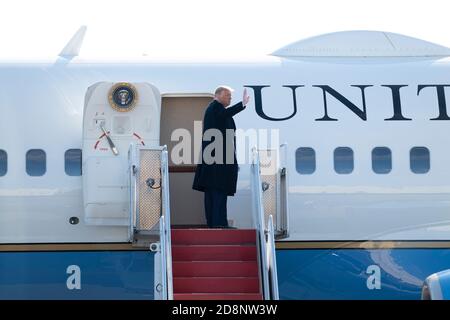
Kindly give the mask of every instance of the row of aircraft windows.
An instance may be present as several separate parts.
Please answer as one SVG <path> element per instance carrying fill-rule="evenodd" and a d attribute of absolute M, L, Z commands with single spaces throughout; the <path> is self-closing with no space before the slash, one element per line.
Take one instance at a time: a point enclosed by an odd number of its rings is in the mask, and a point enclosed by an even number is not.
<path fill-rule="evenodd" d="M 28 175 L 33 176 L 43 176 L 46 172 L 46 154 L 44 150 L 40 149 L 29 149 L 26 154 L 26 171 Z M 82 160 L 81 149 L 70 149 L 65 152 L 64 156 L 65 170 L 66 174 L 70 176 L 81 176 L 81 164 Z M 7 158 L 7 153 L 3 150 L 0 149 L 0 176 L 6 175 L 8 165 Z"/>
<path fill-rule="evenodd" d="M 316 169 L 316 160 L 315 149 L 308 147 L 301 147 L 296 150 L 296 169 L 299 174 L 313 174 Z M 430 169 L 430 153 L 427 147 L 413 147 L 410 151 L 410 168 L 413 173 L 418 174 L 426 174 Z M 390 149 L 386 147 L 375 147 L 372 151 L 372 170 L 377 174 L 388 174 L 392 169 L 392 154 Z M 339 147 L 334 150 L 334 169 L 337 174 L 350 174 L 354 168 L 354 159 L 353 150 L 348 147 Z"/>
<path fill-rule="evenodd" d="M 45 174 L 46 170 L 46 154 L 44 150 L 38 149 L 32 149 L 26 152 L 26 171 L 29 176 L 41 176 Z M 311 174 L 315 172 L 316 168 L 316 162 L 315 149 L 308 147 L 301 147 L 296 150 L 296 169 L 299 174 Z M 386 147 L 377 147 L 372 150 L 372 170 L 378 174 L 388 174 L 392 169 L 392 154 L 390 149 Z M 430 168 L 430 155 L 429 150 L 425 147 L 413 147 L 410 151 L 410 168 L 413 173 L 419 174 L 423 174 L 428 172 Z M 339 147 L 334 150 L 334 168 L 336 173 L 341 174 L 350 174 L 354 168 L 354 161 L 353 150 L 348 147 Z M 82 157 L 80 149 L 68 149 L 64 155 L 65 171 L 68 176 L 81 176 L 81 165 Z M 0 149 L 0 176 L 6 175 L 7 169 L 7 153 Z"/>

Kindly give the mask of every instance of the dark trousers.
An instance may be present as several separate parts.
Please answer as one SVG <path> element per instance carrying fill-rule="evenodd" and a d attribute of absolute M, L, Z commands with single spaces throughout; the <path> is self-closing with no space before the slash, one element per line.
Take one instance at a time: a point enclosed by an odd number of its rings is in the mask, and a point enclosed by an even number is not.
<path fill-rule="evenodd" d="M 228 226 L 227 215 L 227 194 L 221 191 L 213 189 L 206 189 L 204 193 L 204 199 L 205 211 L 206 219 L 208 227 L 212 228 L 213 227 Z"/>

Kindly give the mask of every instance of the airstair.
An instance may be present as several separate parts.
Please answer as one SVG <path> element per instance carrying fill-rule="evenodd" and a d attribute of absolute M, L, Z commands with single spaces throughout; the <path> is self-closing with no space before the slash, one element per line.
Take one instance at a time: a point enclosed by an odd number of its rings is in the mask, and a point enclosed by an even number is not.
<path fill-rule="evenodd" d="M 221 300 L 262 300 L 262 295 L 258 269 L 256 231 L 251 229 L 247 230 L 219 229 L 172 229 L 173 278 L 174 300 L 204 300 L 208 299 Z"/>
<path fill-rule="evenodd" d="M 200 300 L 204 299 L 223 300 L 274 300 L 279 299 L 275 249 L 275 232 L 272 213 L 266 216 L 264 209 L 270 201 L 270 188 L 276 188 L 276 184 L 271 185 L 281 171 L 275 172 L 275 179 L 269 175 L 262 176 L 259 153 L 254 149 L 251 170 L 253 219 L 255 223 L 255 229 L 171 229 L 170 218 L 167 147 L 149 148 L 139 145 L 133 145 L 129 151 L 130 203 L 130 241 L 136 246 L 149 246 L 155 253 L 155 299 Z M 276 190 L 272 195 L 277 198 Z M 264 198 L 266 192 L 269 199 Z"/>

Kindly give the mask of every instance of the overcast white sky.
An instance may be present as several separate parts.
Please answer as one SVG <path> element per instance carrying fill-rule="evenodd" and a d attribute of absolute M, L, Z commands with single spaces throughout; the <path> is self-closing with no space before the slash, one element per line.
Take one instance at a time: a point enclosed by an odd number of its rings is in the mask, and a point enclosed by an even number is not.
<path fill-rule="evenodd" d="M 264 55 L 294 41 L 324 33 L 348 30 L 376 30 L 394 32 L 416 37 L 450 47 L 450 2 L 443 0 L 333 0 L 270 0 L 162 0 L 158 1 L 128 0 L 17 0 L 11 1 L 1 0 L 0 32 L 1 36 L 0 57 L 40 57 L 57 55 L 79 27 L 87 25 L 87 33 L 80 55 L 92 57 L 142 56 L 183 58 L 198 57 L 230 57 Z"/>

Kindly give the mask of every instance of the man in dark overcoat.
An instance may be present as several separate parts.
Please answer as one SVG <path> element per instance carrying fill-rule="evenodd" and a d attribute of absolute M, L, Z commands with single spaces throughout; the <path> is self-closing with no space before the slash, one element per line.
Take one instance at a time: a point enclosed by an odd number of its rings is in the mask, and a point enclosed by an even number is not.
<path fill-rule="evenodd" d="M 197 166 L 193 184 L 193 189 L 204 192 L 204 202 L 206 219 L 208 227 L 213 228 L 232 228 L 228 225 L 227 214 L 227 196 L 232 196 L 235 194 L 238 174 L 238 166 L 236 158 L 235 133 L 236 128 L 233 116 L 245 109 L 249 99 L 245 88 L 242 101 L 230 107 L 231 97 L 233 90 L 227 86 L 220 86 L 216 88 L 214 100 L 209 104 L 205 112 L 203 123 L 203 132 L 201 161 Z"/>

